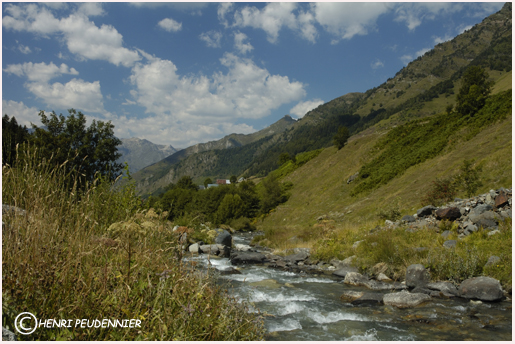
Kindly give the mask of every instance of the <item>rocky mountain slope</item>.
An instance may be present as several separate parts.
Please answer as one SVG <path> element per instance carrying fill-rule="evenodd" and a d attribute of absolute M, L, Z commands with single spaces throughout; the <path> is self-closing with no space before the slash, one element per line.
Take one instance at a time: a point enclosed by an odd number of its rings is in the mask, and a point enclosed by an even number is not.
<path fill-rule="evenodd" d="M 130 173 L 135 173 L 143 168 L 161 160 L 171 155 L 178 150 L 170 145 L 158 145 L 144 139 L 140 139 L 136 137 L 126 139 L 121 139 L 122 143 L 118 148 L 118 150 L 122 155 L 117 162 L 121 163 L 128 162 Z"/>

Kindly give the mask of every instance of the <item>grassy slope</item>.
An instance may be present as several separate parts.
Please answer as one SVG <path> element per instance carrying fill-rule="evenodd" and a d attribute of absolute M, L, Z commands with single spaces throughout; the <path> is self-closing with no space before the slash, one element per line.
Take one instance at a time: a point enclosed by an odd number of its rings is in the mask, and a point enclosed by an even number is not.
<path fill-rule="evenodd" d="M 291 181 L 294 185 L 290 199 L 271 214 L 259 225 L 260 229 L 273 230 L 278 243 L 294 236 L 308 238 L 320 215 L 333 215 L 337 228 L 349 225 L 362 225 L 368 229 L 379 223 L 378 212 L 390 208 L 395 204 L 403 214 L 412 214 L 423 205 L 419 202 L 429 188 L 429 184 L 437 177 L 441 178 L 456 173 L 464 159 L 474 158 L 485 163 L 482 175 L 484 186 L 477 192 L 481 193 L 501 187 L 512 187 L 512 127 L 511 115 L 508 119 L 486 128 L 475 137 L 467 142 L 459 142 L 454 148 L 446 148 L 444 153 L 435 158 L 410 168 L 402 175 L 383 186 L 367 194 L 351 197 L 350 193 L 354 185 L 346 183 L 347 179 L 359 169 L 363 163 L 372 157 L 372 148 L 377 141 L 386 131 L 379 131 L 372 128 L 350 139 L 348 144 L 338 152 L 334 147 L 325 149 L 319 156 L 286 177 L 283 181 Z M 300 246 L 311 246 L 309 241 L 296 244 Z"/>

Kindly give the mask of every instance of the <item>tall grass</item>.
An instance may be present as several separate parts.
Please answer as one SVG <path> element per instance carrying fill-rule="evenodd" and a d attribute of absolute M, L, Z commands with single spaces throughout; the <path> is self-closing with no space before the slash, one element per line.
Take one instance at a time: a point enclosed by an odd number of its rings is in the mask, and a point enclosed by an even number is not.
<path fill-rule="evenodd" d="M 56 167 L 51 161 L 41 160 L 34 149 L 19 154 L 16 167 L 2 166 L 3 185 L 2 203 L 26 209 L 22 215 L 10 211 L 3 216 L 2 261 L 2 314 L 3 326 L 14 329 L 13 320 L 20 312 L 30 312 L 40 319 L 137 319 L 141 321 L 141 328 L 39 328 L 33 333 L 20 339 L 41 340 L 258 340 L 263 338 L 264 328 L 259 314 L 248 313 L 246 304 L 232 299 L 222 287 L 216 285 L 212 272 L 201 272 L 182 262 L 179 239 L 171 229 L 171 223 L 151 210 L 145 211 L 138 210 L 139 201 L 130 185 L 117 190 L 106 180 L 99 178 L 79 191 L 72 175 L 66 174 L 65 164 Z"/>

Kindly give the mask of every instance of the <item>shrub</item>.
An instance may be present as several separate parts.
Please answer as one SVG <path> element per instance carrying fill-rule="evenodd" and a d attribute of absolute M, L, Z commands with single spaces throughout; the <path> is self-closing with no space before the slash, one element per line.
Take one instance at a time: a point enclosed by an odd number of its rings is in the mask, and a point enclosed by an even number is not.
<path fill-rule="evenodd" d="M 384 210 L 380 210 L 378 213 L 378 217 L 382 220 L 386 220 L 395 221 L 397 220 L 401 217 L 401 213 L 397 207 L 391 207 L 391 208 Z"/>
<path fill-rule="evenodd" d="M 430 189 L 422 199 L 422 204 L 423 206 L 431 204 L 435 206 L 439 206 L 449 202 L 453 201 L 457 193 L 456 186 L 452 178 L 447 178 L 437 179 L 431 183 Z"/>

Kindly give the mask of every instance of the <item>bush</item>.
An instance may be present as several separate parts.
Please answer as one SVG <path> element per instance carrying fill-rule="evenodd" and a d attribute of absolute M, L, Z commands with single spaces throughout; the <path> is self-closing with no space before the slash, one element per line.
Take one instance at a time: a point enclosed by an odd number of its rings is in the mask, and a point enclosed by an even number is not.
<path fill-rule="evenodd" d="M 246 217 L 241 217 L 237 219 L 233 219 L 230 223 L 230 227 L 237 231 L 254 231 L 256 230 L 256 226 L 250 222 L 252 221 Z"/>
<path fill-rule="evenodd" d="M 384 210 L 380 210 L 378 214 L 378 217 L 382 220 L 386 220 L 395 221 L 401 218 L 401 213 L 398 209 L 397 207 L 391 207 L 391 208 Z"/>
<path fill-rule="evenodd" d="M 447 178 L 437 179 L 431 183 L 430 189 L 422 199 L 422 204 L 423 206 L 431 204 L 435 206 L 439 206 L 449 202 L 453 201 L 457 193 L 456 186 L 452 178 Z"/>

